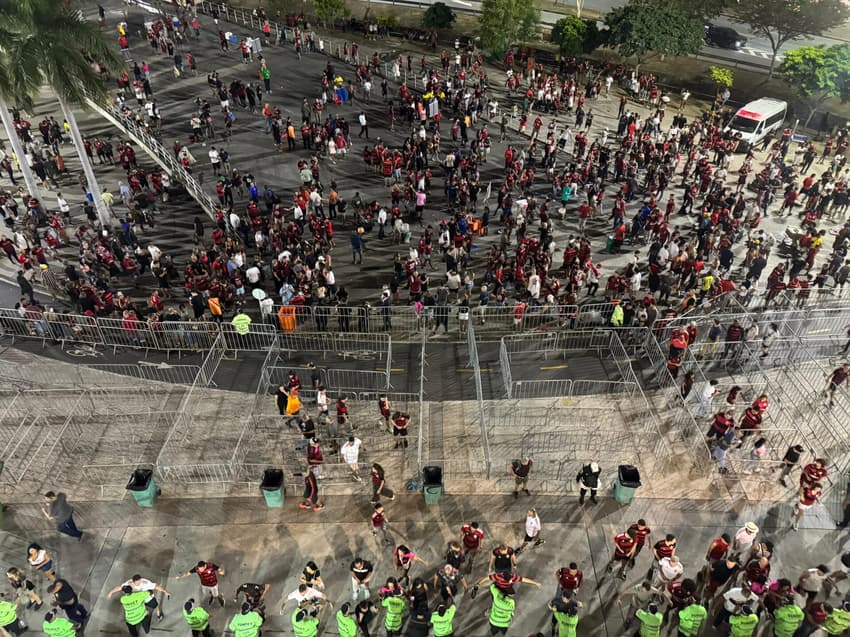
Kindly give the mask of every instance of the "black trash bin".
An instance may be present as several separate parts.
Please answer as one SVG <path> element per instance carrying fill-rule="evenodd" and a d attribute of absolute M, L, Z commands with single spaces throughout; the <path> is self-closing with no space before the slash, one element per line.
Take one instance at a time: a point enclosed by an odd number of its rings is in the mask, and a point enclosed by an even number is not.
<path fill-rule="evenodd" d="M 265 469 L 260 485 L 260 488 L 264 497 L 267 507 L 272 508 L 279 508 L 283 507 L 284 499 L 284 488 L 283 490 L 284 475 L 282 469 Z"/>
<path fill-rule="evenodd" d="M 641 486 L 640 475 L 638 468 L 632 465 L 619 465 L 617 479 L 614 486 L 614 494 L 615 500 L 619 503 L 629 503 L 633 499 L 636 489 Z"/>
<path fill-rule="evenodd" d="M 137 504 L 142 507 L 153 507 L 158 491 L 153 476 L 153 470 L 149 469 L 138 468 L 132 474 L 126 486 L 126 490 L 130 491 Z"/>
<path fill-rule="evenodd" d="M 423 468 L 423 493 L 426 504 L 435 504 L 439 502 L 442 496 L 443 490 L 443 471 L 441 466 L 427 466 Z"/>

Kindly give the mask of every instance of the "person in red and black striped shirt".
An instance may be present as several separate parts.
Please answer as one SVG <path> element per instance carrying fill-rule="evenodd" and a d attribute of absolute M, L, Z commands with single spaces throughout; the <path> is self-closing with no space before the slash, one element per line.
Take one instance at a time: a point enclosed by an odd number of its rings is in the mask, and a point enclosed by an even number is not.
<path fill-rule="evenodd" d="M 803 488 L 808 486 L 812 486 L 817 483 L 821 483 L 828 475 L 828 471 L 826 467 L 826 460 L 818 458 L 811 463 L 806 464 L 802 472 L 800 479 L 800 487 Z"/>
<path fill-rule="evenodd" d="M 461 541 L 465 557 L 465 563 L 464 570 L 465 574 L 471 574 L 473 561 L 475 556 L 480 549 L 481 543 L 485 536 L 484 531 L 479 528 L 479 524 L 475 521 L 462 525 L 461 530 Z"/>
<path fill-rule="evenodd" d="M 631 565 L 634 566 L 634 561 L 644 547 L 651 533 L 651 529 L 647 525 L 645 520 L 641 518 L 635 523 L 628 528 L 635 530 L 637 544 L 634 556 L 633 556 Z"/>
<path fill-rule="evenodd" d="M 636 532 L 630 528 L 626 532 L 618 534 L 613 540 L 614 544 L 614 553 L 606 568 L 607 573 L 613 572 L 614 564 L 618 562 L 620 564 L 618 576 L 625 581 L 626 577 L 626 571 L 635 552 L 637 547 Z"/>
<path fill-rule="evenodd" d="M 655 561 L 650 567 L 646 579 L 652 581 L 654 570 L 662 559 L 671 557 L 675 554 L 677 541 L 675 535 L 671 534 L 667 534 L 664 538 L 655 543 L 652 549 L 652 553 Z"/>

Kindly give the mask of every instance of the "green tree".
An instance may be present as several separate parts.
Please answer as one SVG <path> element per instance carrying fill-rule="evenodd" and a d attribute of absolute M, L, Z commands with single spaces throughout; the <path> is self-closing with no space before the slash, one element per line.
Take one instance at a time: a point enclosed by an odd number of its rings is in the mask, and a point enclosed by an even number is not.
<path fill-rule="evenodd" d="M 850 97 L 850 43 L 828 47 L 820 46 L 806 46 L 786 52 L 780 71 L 783 77 L 806 103 L 809 111 L 803 126 L 808 126 L 814 114 L 823 102 L 830 97 L 835 97 L 846 103 Z"/>
<path fill-rule="evenodd" d="M 733 84 L 734 75 L 732 70 L 725 67 L 711 66 L 709 69 L 709 75 L 711 79 L 715 84 L 717 88 L 731 88 Z"/>
<path fill-rule="evenodd" d="M 655 5 L 655 6 L 667 4 L 676 10 L 682 12 L 691 17 L 704 21 L 708 21 L 715 17 L 727 9 L 733 0 L 632 0 L 631 4 Z"/>
<path fill-rule="evenodd" d="M 49 86 L 57 97 L 68 125 L 102 224 L 110 224 L 110 218 L 90 162 L 85 153 L 81 135 L 71 106 L 84 106 L 88 98 L 104 101 L 107 97 L 107 89 L 99 74 L 93 67 L 93 62 L 111 71 L 121 68 L 122 62 L 97 26 L 85 20 L 80 12 L 65 3 L 52 0 L 0 0 L 0 19 L 4 32 L 0 37 L 0 66 L 3 70 L 0 79 L 0 94 L 6 100 L 14 100 L 22 107 L 31 109 L 34 97 L 44 85 Z M 7 111 L 4 104 L 0 110 Z M 24 163 L 23 156 L 18 157 Z"/>
<path fill-rule="evenodd" d="M 553 26 L 551 34 L 552 41 L 558 45 L 562 54 L 568 56 L 577 56 L 592 51 L 600 45 L 602 41 L 600 33 L 595 20 L 587 20 L 572 16 L 567 16 L 558 20 Z"/>
<path fill-rule="evenodd" d="M 443 2 L 434 2 L 425 12 L 423 18 L 423 23 L 426 28 L 436 30 L 447 29 L 451 27 L 457 17 L 452 10 Z"/>
<path fill-rule="evenodd" d="M 481 42 L 483 46 L 491 51 L 495 56 L 500 57 L 513 45 L 530 40 L 536 35 L 538 25 L 540 21 L 540 11 L 536 4 L 535 0 L 482 0 L 479 21 Z"/>
<path fill-rule="evenodd" d="M 767 38 L 771 45 L 772 53 L 769 71 L 769 78 L 773 74 L 777 55 L 780 49 L 785 43 L 805 35 L 820 35 L 829 28 L 845 21 L 850 15 L 850 10 L 843 0 L 747 0 L 732 6 L 732 13 L 735 19 L 748 24 L 754 32 Z"/>
<path fill-rule="evenodd" d="M 347 5 L 345 0 L 313 0 L 313 4 L 316 15 L 324 24 L 331 25 L 339 18 L 346 16 L 350 14 L 350 10 Z"/>
<path fill-rule="evenodd" d="M 697 53 L 703 45 L 703 23 L 690 15 L 685 9 L 666 3 L 634 3 L 623 7 L 616 8 L 607 14 L 605 22 L 608 28 L 607 41 L 610 46 L 619 50 L 622 55 L 637 58 L 638 65 L 654 54 L 679 56 Z"/>

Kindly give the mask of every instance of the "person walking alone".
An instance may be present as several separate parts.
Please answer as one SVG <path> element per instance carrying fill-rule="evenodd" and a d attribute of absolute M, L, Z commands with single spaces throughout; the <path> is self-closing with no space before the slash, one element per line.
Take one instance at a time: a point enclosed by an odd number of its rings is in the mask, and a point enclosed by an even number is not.
<path fill-rule="evenodd" d="M 595 461 L 583 466 L 576 479 L 580 486 L 580 491 L 579 504 L 583 505 L 587 492 L 590 491 L 590 499 L 593 504 L 597 504 L 596 496 L 599 484 L 599 480 L 601 472 L 599 466 Z"/>
<path fill-rule="evenodd" d="M 61 492 L 47 491 L 44 496 L 48 504 L 46 508 L 41 508 L 44 514 L 47 519 L 55 523 L 56 527 L 59 532 L 70 536 L 78 540 L 82 540 L 83 532 L 77 529 L 73 517 L 74 509 L 68 502 L 65 493 Z"/>
<path fill-rule="evenodd" d="M 534 542 L 534 546 L 543 545 L 545 541 L 540 537 L 540 533 L 542 526 L 540 519 L 535 509 L 533 508 L 528 510 L 525 522 L 525 536 L 521 545 L 514 551 L 515 555 L 519 555 L 530 542 Z"/>

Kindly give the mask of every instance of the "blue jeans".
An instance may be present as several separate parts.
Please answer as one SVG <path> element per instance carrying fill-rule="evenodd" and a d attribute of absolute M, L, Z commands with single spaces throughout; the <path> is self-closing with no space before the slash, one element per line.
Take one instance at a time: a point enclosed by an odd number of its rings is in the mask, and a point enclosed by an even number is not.
<path fill-rule="evenodd" d="M 61 523 L 57 524 L 57 530 L 60 532 L 75 538 L 79 539 L 83 534 L 76 526 L 73 519 L 73 514 L 68 519 Z"/>

